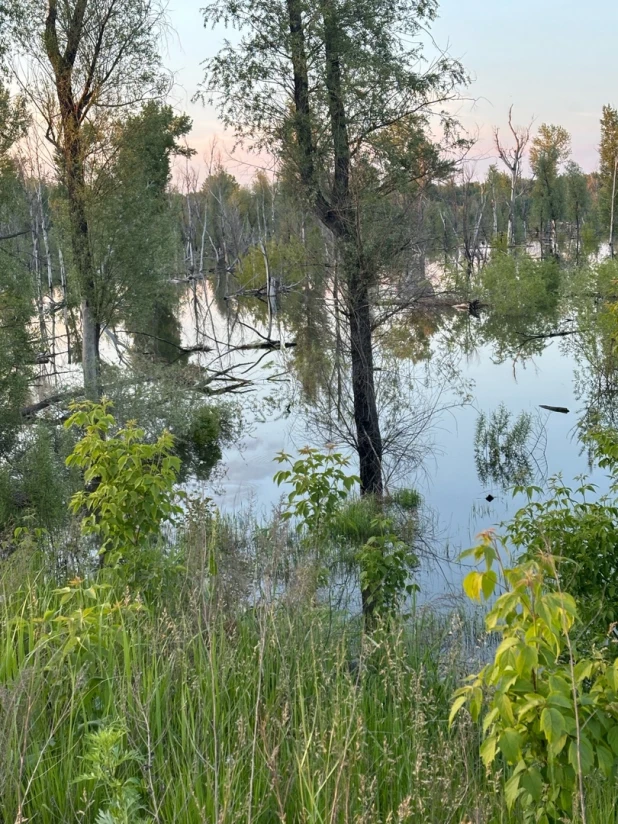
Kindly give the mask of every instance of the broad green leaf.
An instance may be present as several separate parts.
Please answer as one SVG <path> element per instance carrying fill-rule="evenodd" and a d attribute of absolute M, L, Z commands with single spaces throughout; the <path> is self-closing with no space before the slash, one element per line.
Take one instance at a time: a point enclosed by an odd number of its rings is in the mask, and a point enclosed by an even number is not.
<path fill-rule="evenodd" d="M 600 770 L 608 778 L 612 775 L 615 759 L 614 754 L 606 747 L 602 745 L 595 746 L 595 750 Z"/>
<path fill-rule="evenodd" d="M 496 572 L 494 570 L 490 570 L 482 574 L 481 581 L 481 587 L 484 598 L 487 600 L 492 596 L 495 590 L 498 580 Z"/>
<path fill-rule="evenodd" d="M 614 724 L 607 732 L 607 740 L 613 751 L 618 756 L 618 724 Z"/>
<path fill-rule="evenodd" d="M 519 675 L 530 674 L 530 672 L 538 666 L 538 654 L 535 648 L 528 645 L 524 645 L 519 652 L 516 663 L 516 670 Z"/>
<path fill-rule="evenodd" d="M 554 707 L 562 707 L 569 710 L 573 711 L 573 701 L 568 698 L 567 696 L 562 693 L 558 692 L 550 692 L 547 698 L 547 703 Z"/>
<path fill-rule="evenodd" d="M 472 601 L 480 601 L 480 597 L 482 586 L 482 575 L 477 571 L 472 571 L 464 578 L 463 587 L 466 594 Z"/>
<path fill-rule="evenodd" d="M 512 728 L 506 728 L 499 739 L 498 745 L 501 751 L 509 763 L 516 763 L 520 757 L 520 751 L 522 740 L 522 735 Z"/>
<path fill-rule="evenodd" d="M 565 732 L 565 721 L 563 715 L 558 709 L 551 707 L 547 707 L 542 711 L 540 722 L 541 728 L 550 744 L 558 741 Z"/>
<path fill-rule="evenodd" d="M 505 798 L 508 808 L 512 809 L 523 789 L 520 787 L 521 773 L 516 773 L 505 783 Z"/>
<path fill-rule="evenodd" d="M 527 770 L 522 772 L 520 784 L 523 789 L 528 792 L 534 802 L 538 802 L 542 796 L 543 786 L 543 779 L 539 770 L 534 767 L 531 767 Z"/>
<path fill-rule="evenodd" d="M 508 695 L 501 693 L 497 693 L 495 697 L 495 704 L 503 719 L 511 726 L 515 724 L 515 720 L 512 707 L 512 703 Z"/>
<path fill-rule="evenodd" d="M 586 736 L 582 733 L 580 736 L 580 746 L 579 750 L 581 761 L 581 767 L 583 774 L 587 774 L 594 768 L 594 752 L 592 747 Z M 569 746 L 568 760 L 572 767 L 577 771 L 579 770 L 579 762 L 577 740 L 573 740 Z"/>
<path fill-rule="evenodd" d="M 550 744 L 549 748 L 550 752 L 553 757 L 557 757 L 564 748 L 568 740 L 568 736 L 565 734 L 558 739 Z"/>
<path fill-rule="evenodd" d="M 451 726 L 456 716 L 468 700 L 468 696 L 467 694 L 461 695 L 455 699 L 452 705 L 449 716 L 449 726 Z"/>
<path fill-rule="evenodd" d="M 488 767 L 492 764 L 496 757 L 498 741 L 497 736 L 493 735 L 484 740 L 480 748 L 480 755 L 485 766 Z"/>

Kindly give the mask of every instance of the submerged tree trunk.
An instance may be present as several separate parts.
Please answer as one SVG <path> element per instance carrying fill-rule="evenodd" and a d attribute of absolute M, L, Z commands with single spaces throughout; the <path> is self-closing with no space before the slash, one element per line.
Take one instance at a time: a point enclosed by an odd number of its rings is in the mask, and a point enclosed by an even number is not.
<path fill-rule="evenodd" d="M 371 314 L 368 289 L 363 275 L 359 273 L 348 279 L 348 305 L 350 329 L 353 402 L 361 485 L 361 493 L 381 496 L 383 492 L 382 465 L 382 442 L 375 390 Z"/>
<path fill-rule="evenodd" d="M 299 175 L 317 216 L 341 244 L 344 251 L 351 350 L 352 385 L 354 418 L 362 495 L 382 496 L 382 443 L 375 391 L 370 297 L 370 284 L 375 273 L 362 264 L 362 248 L 357 209 L 351 190 L 351 152 L 340 56 L 340 32 L 336 6 L 323 0 L 319 7 L 323 22 L 325 73 L 330 130 L 329 139 L 333 155 L 332 188 L 328 194 L 324 194 L 316 168 L 317 155 L 310 105 L 310 88 L 301 0 L 286 0 L 288 14 L 294 81 L 295 134 L 299 150 L 297 160 Z M 371 591 L 364 588 L 362 592 L 363 611 L 367 628 L 371 626 L 374 609 L 374 599 Z"/>

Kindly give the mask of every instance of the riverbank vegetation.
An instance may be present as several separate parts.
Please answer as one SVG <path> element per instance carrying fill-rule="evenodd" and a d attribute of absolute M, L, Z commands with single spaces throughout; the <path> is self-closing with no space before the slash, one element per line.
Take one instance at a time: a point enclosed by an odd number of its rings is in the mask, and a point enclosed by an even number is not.
<path fill-rule="evenodd" d="M 513 107 L 493 137 L 495 162 L 480 173 L 470 159 L 474 144 L 452 114 L 471 80 L 459 61 L 432 47 L 426 35 L 438 12 L 436 0 L 213 0 L 202 12 L 205 27 L 236 28 L 240 34 L 207 60 L 197 98 L 216 106 L 222 123 L 269 168 L 237 180 L 214 143 L 199 172 L 189 117 L 171 106 L 173 85 L 162 59 L 168 12 L 157 0 L 14 0 L 0 9 L 0 824 L 202 824 L 400 824 L 423 821 L 438 824 L 607 824 L 618 819 L 617 497 L 618 493 L 618 268 L 614 251 L 618 212 L 618 113 L 609 103 L 600 113 L 598 170 L 586 173 L 573 161 L 570 135 L 560 124 L 518 125 Z M 458 560 L 420 488 L 441 416 L 463 409 L 475 414 L 470 459 L 486 503 L 515 491 L 515 514 Z M 231 452 L 249 444 L 261 422 L 282 426 L 295 416 L 305 445 L 267 456 L 281 497 L 273 507 L 217 507 L 214 501 Z M 476 387 L 461 365 L 481 357 L 517 377 L 551 349 L 572 360 L 574 410 L 553 399 L 495 398 L 493 409 L 476 407 Z M 575 418 L 568 436 L 597 480 L 547 477 L 544 453 L 553 419 Z M 457 568 L 457 596 L 431 605 L 431 577 Z M 254 453 L 242 466 L 263 478 L 263 453 Z"/>
<path fill-rule="evenodd" d="M 607 501 L 586 503 L 587 488 L 572 492 L 554 482 L 548 499 L 529 489 L 530 503 L 513 519 L 503 545 L 489 533 L 471 554 L 483 566 L 466 577 L 463 588 L 474 601 L 503 591 L 486 616 L 473 610 L 438 612 L 418 606 L 416 581 L 419 495 L 404 489 L 381 507 L 354 496 L 355 479 L 342 455 L 307 450 L 295 460 L 281 454 L 277 481 L 288 491 L 281 509 L 266 523 L 221 516 L 209 502 L 178 497 L 175 483 L 179 468 L 169 433 L 149 445 L 142 429 L 117 429 L 110 405 L 81 404 L 66 424 L 82 433 L 67 463 L 83 467 L 89 487 L 72 498 L 74 526 L 59 543 L 33 523 L 16 529 L 1 568 L 0 649 L 2 765 L 0 776 L 3 820 L 127 822 L 140 821 L 418 821 L 497 822 L 579 820 L 602 823 L 615 820 L 615 765 L 618 758 L 614 625 L 615 481 Z M 593 448 L 614 479 L 617 471 L 615 435 L 599 431 Z M 363 622 L 359 590 L 374 597 L 371 623 Z M 508 547 L 516 552 L 515 565 L 505 569 Z"/>

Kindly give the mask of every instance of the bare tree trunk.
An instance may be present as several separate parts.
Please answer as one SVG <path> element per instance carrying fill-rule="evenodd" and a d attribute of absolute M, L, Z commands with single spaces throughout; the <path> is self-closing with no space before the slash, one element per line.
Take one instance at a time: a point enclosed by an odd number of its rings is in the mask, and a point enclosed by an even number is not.
<path fill-rule="evenodd" d="M 80 309 L 81 313 L 82 337 L 82 363 L 85 393 L 90 400 L 99 400 L 99 327 L 95 320 L 94 314 L 86 298 L 82 298 Z"/>
<path fill-rule="evenodd" d="M 519 162 L 517 162 L 512 169 L 511 180 L 511 192 L 509 208 L 509 213 L 507 231 L 507 245 L 510 250 L 515 245 L 515 212 L 517 189 L 517 184 L 519 173 Z"/>
<path fill-rule="evenodd" d="M 350 330 L 353 400 L 361 485 L 361 493 L 381 496 L 383 492 L 382 467 L 382 443 L 375 389 L 371 319 L 369 293 L 363 273 L 359 272 L 355 277 L 348 278 L 348 305 Z"/>
<path fill-rule="evenodd" d="M 513 124 L 512 105 L 509 110 L 508 120 L 509 128 L 514 140 L 514 146 L 506 149 L 501 143 L 498 128 L 494 129 L 494 140 L 498 155 L 511 174 L 511 190 L 509 208 L 509 214 L 507 230 L 507 243 L 509 250 L 515 245 L 515 211 L 517 196 L 517 186 L 520 174 L 522 160 L 530 135 L 530 126 L 523 128 L 515 127 Z"/>
<path fill-rule="evenodd" d="M 63 254 L 60 248 L 58 250 L 60 277 L 63 299 L 63 319 L 65 330 L 67 345 L 67 361 L 70 366 L 72 362 L 72 344 L 70 326 L 68 300 L 68 288 Z"/>
<path fill-rule="evenodd" d="M 67 188 L 71 221 L 72 250 L 81 278 L 81 287 L 82 297 L 80 307 L 82 331 L 82 365 L 86 398 L 97 401 L 100 397 L 99 328 L 96 316 L 96 290 L 94 269 L 89 240 L 89 230 L 83 198 L 83 169 L 79 172 L 74 169 L 67 177 Z M 81 168 L 81 160 L 75 165 Z"/>
<path fill-rule="evenodd" d="M 338 47 L 339 34 L 336 5 L 326 2 L 319 3 L 324 29 L 324 51 L 326 62 L 326 81 L 330 126 L 330 139 L 333 156 L 333 181 L 329 199 L 324 195 L 315 168 L 316 154 L 310 106 L 310 88 L 303 22 L 303 7 L 300 0 L 286 0 L 291 38 L 291 53 L 294 75 L 295 130 L 299 149 L 299 173 L 316 213 L 321 221 L 342 244 L 347 290 L 347 305 L 350 329 L 353 406 L 362 494 L 381 498 L 383 492 L 382 469 L 382 444 L 374 381 L 373 348 L 369 287 L 373 274 L 363 264 L 361 239 L 357 223 L 357 212 L 350 188 L 351 153 Z M 362 591 L 363 609 L 366 626 L 371 627 L 374 608 L 372 593 Z"/>

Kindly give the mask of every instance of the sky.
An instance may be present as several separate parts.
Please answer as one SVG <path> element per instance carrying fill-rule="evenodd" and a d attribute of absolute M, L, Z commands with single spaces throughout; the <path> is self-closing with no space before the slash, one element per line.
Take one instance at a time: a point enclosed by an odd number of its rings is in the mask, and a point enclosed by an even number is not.
<path fill-rule="evenodd" d="M 482 173 L 494 158 L 492 132 L 494 125 L 506 130 L 509 106 L 513 105 L 513 117 L 516 124 L 527 125 L 534 119 L 533 131 L 543 122 L 564 125 L 572 135 L 573 158 L 588 172 L 596 169 L 601 109 L 604 104 L 618 105 L 618 51 L 616 37 L 618 26 L 618 4 L 613 0 L 514 0 L 441 0 L 439 17 L 430 31 L 437 45 L 462 61 L 473 80 L 457 110 L 461 122 L 468 132 L 479 137 L 472 156 L 478 158 L 478 172 Z M 202 159 L 215 137 L 224 162 L 240 177 L 252 175 L 251 158 L 241 152 L 231 157 L 233 141 L 224 131 L 213 109 L 191 101 L 202 78 L 201 62 L 219 50 L 225 35 L 223 31 L 205 29 L 200 11 L 205 0 L 170 0 L 169 13 L 174 32 L 169 35 L 167 63 L 176 76 L 175 105 L 192 116 L 195 126 L 190 141 Z"/>

